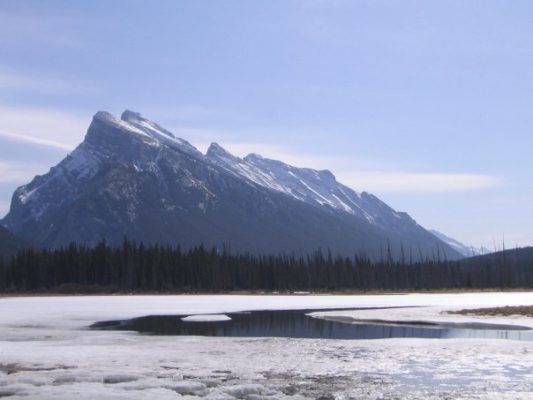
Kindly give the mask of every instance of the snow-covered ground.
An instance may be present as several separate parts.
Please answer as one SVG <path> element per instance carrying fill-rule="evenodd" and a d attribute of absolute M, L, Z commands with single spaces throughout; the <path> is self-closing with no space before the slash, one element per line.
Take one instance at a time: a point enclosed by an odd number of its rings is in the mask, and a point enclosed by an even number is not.
<path fill-rule="evenodd" d="M 498 318 L 484 317 L 477 318 L 443 314 L 445 310 L 513 305 L 533 305 L 533 292 L 518 293 L 415 294 L 403 295 L 329 296 L 113 296 L 0 298 L 0 395 L 12 399 L 170 399 L 187 398 L 230 399 L 290 398 L 357 399 L 529 399 L 533 397 L 533 342 L 504 340 L 470 339 L 419 339 L 329 340 L 277 338 L 236 338 L 141 335 L 137 333 L 87 330 L 87 326 L 97 321 L 166 314 L 195 315 L 210 314 L 206 319 L 217 319 L 213 315 L 245 310 L 274 309 L 330 309 L 346 307 L 419 307 L 378 310 L 328 312 L 328 317 L 341 316 L 357 319 L 377 319 L 390 321 L 479 322 L 533 326 L 533 319 L 521 317 Z"/>

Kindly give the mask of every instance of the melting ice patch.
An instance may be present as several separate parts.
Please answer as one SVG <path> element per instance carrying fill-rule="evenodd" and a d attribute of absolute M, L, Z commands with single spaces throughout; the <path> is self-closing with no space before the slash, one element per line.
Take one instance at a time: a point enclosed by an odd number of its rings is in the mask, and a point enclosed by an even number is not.
<path fill-rule="evenodd" d="M 230 317 L 224 314 L 199 314 L 197 315 L 192 315 L 185 317 L 181 318 L 182 321 L 189 322 L 213 322 L 230 321 L 231 319 Z"/>

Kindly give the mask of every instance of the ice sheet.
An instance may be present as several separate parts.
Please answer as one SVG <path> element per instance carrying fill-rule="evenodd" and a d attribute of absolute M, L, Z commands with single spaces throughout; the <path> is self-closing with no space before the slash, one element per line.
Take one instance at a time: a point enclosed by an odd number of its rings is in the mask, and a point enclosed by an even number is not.
<path fill-rule="evenodd" d="M 463 339 L 393 339 L 353 341 L 277 338 L 231 338 L 143 335 L 131 332 L 93 331 L 85 328 L 97 320 L 130 318 L 146 315 L 178 314 L 182 315 L 219 314 L 235 311 L 265 309 L 302 309 L 356 307 L 421 306 L 405 309 L 357 311 L 375 316 L 457 320 L 473 318 L 440 314 L 445 309 L 472 308 L 487 306 L 533 304 L 533 293 L 416 294 L 408 295 L 352 296 L 120 296 L 0 298 L 0 395 L 13 395 L 9 399 L 147 399 L 212 398 L 219 399 L 300 398 L 375 399 L 391 398 L 412 399 L 530 399 L 533 392 L 533 343 L 501 340 Z M 521 324 L 532 324 L 528 318 L 502 318 Z M 482 321 L 494 321 L 493 317 L 482 317 Z"/>

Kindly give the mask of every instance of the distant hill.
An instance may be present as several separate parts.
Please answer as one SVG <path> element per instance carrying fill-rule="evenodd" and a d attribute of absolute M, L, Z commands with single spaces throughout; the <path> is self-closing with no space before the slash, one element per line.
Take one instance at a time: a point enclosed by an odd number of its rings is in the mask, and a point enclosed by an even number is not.
<path fill-rule="evenodd" d="M 119 245 L 125 237 L 151 244 L 180 244 L 185 248 L 201 244 L 211 247 L 225 244 L 234 251 L 261 254 L 295 253 L 302 256 L 319 248 L 351 257 L 361 252 L 373 259 L 459 259 L 462 255 L 418 224 L 406 213 L 396 211 L 373 195 L 365 192 L 357 192 L 338 182 L 330 171 L 299 168 L 254 154 L 241 158 L 234 156 L 214 142 L 204 155 L 188 142 L 137 113 L 126 110 L 119 119 L 106 112 L 99 112 L 95 115 L 84 140 L 73 152 L 45 175 L 35 177 L 32 181 L 16 190 L 9 213 L 0 223 L 25 240 L 42 246 L 56 248 L 72 242 L 93 245 L 104 238 L 112 245 Z"/>
<path fill-rule="evenodd" d="M 436 230 L 429 230 L 429 232 L 433 234 L 438 238 L 447 244 L 465 257 L 469 257 L 491 253 L 491 251 L 483 246 L 479 247 L 469 246 L 462 243 L 457 240 L 446 235 Z"/>
<path fill-rule="evenodd" d="M 24 248 L 30 246 L 26 242 L 18 238 L 10 232 L 4 227 L 0 226 L 0 257 L 7 258 L 15 254 L 20 250 Z"/>
<path fill-rule="evenodd" d="M 466 264 L 489 264 L 497 266 L 504 265 L 502 266 L 530 265 L 533 270 L 533 247 L 521 247 L 523 248 L 518 248 L 495 252 L 483 255 L 475 256 L 463 259 L 462 262 Z"/>

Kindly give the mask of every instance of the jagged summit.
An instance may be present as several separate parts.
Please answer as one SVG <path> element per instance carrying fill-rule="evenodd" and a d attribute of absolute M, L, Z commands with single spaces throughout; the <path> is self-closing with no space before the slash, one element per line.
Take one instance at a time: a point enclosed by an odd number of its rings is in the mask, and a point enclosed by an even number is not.
<path fill-rule="evenodd" d="M 94 115 L 90 126 L 89 127 L 86 138 L 91 138 L 91 134 L 97 134 L 107 130 L 107 133 L 112 134 L 124 133 L 140 137 L 144 140 L 151 139 L 150 142 L 158 141 L 154 137 L 143 130 L 138 128 L 127 120 L 118 118 L 106 111 L 99 111 Z"/>
<path fill-rule="evenodd" d="M 206 153 L 206 157 L 207 157 L 214 160 L 219 159 L 227 159 L 235 162 L 239 162 L 241 159 L 238 157 L 232 154 L 217 143 L 213 142 L 214 143 L 211 143 Z"/>
<path fill-rule="evenodd" d="M 95 114 L 84 140 L 75 150 L 45 175 L 35 177 L 31 182 L 17 189 L 13 195 L 10 212 L 0 223 L 25 241 L 52 247 L 62 246 L 74 241 L 92 245 L 104 237 L 112 244 L 119 244 L 125 236 L 148 243 L 174 244 L 179 243 L 184 246 L 230 244 L 233 250 L 267 253 L 294 252 L 300 254 L 328 247 L 334 252 L 352 256 L 355 252 L 363 252 L 376 259 L 388 245 L 393 253 L 399 255 L 401 248 L 412 249 L 424 256 L 434 253 L 445 254 L 450 260 L 459 256 L 454 250 L 421 227 L 405 213 L 397 212 L 373 195 L 357 192 L 338 182 L 330 171 L 300 168 L 255 154 L 241 158 L 232 154 L 217 143 L 212 143 L 205 155 L 187 141 L 134 111 L 127 110 L 118 118 L 103 110 Z"/>
<path fill-rule="evenodd" d="M 261 155 L 256 153 L 250 153 L 244 157 L 244 160 L 248 161 L 255 160 L 261 160 L 265 158 Z"/>
<path fill-rule="evenodd" d="M 125 121 L 130 121 L 141 120 L 145 120 L 139 112 L 133 111 L 129 109 L 125 109 L 121 115 L 121 119 Z"/>
<path fill-rule="evenodd" d="M 106 111 L 97 111 L 93 117 L 93 119 L 100 120 L 104 122 L 106 122 L 115 123 L 116 119 L 112 114 Z"/>

